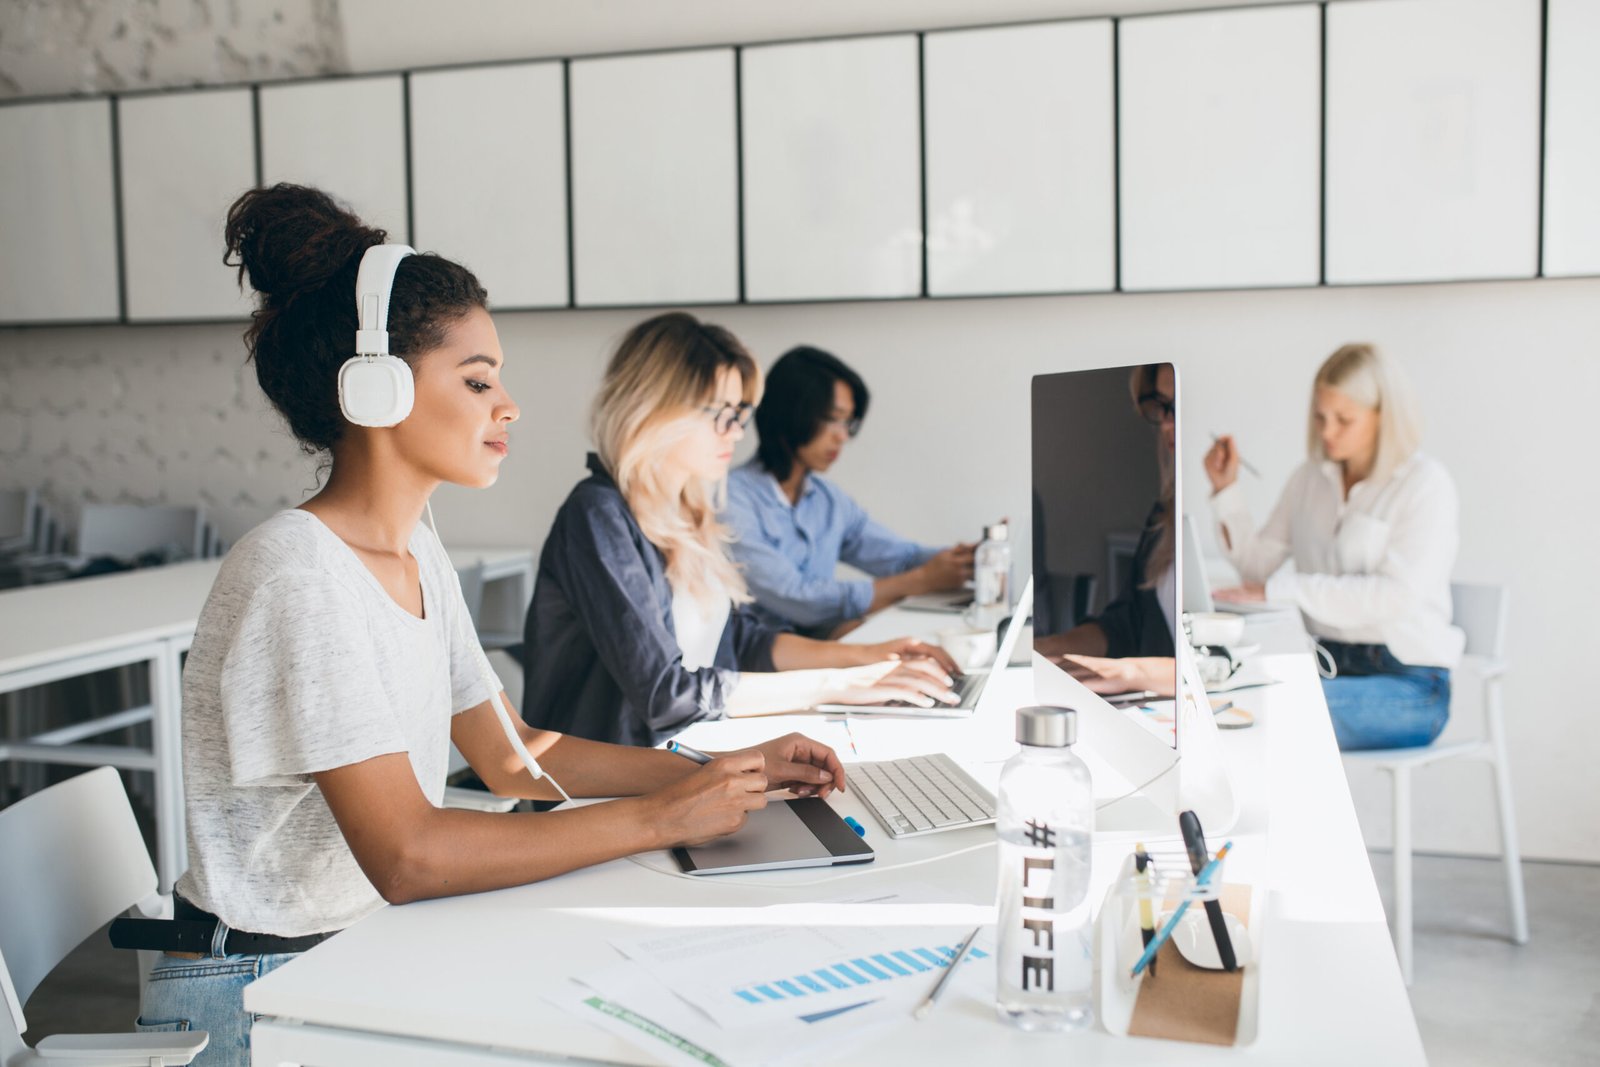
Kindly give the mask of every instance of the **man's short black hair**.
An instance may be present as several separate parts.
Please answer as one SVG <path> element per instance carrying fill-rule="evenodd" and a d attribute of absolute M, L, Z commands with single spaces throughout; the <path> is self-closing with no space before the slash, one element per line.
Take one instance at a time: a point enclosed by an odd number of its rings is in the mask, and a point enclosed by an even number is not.
<path fill-rule="evenodd" d="M 862 378 L 846 364 L 830 353 L 810 346 L 798 346 L 788 351 L 773 364 L 766 377 L 764 394 L 754 416 L 759 436 L 757 455 L 762 466 L 781 481 L 791 474 L 796 452 L 815 438 L 834 407 L 835 382 L 844 382 L 852 393 L 854 405 L 853 419 L 857 426 L 866 415 L 870 394 Z"/>

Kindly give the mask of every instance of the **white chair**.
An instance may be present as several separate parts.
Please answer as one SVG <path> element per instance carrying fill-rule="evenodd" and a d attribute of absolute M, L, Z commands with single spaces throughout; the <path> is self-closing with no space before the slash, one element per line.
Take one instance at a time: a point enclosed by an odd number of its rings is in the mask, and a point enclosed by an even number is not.
<path fill-rule="evenodd" d="M 518 798 L 506 798 L 480 789 L 457 786 L 446 786 L 442 806 L 450 808 L 504 813 L 513 810 L 519 803 Z M 495 650 L 486 653 L 492 667 L 503 683 L 511 708 L 520 710 L 523 676 L 521 667 L 506 652 Z M 448 776 L 469 768 L 468 762 L 452 744 L 449 753 Z"/>
<path fill-rule="evenodd" d="M 523 635 L 519 632 L 487 629 L 484 620 L 484 613 L 487 565 L 480 560 L 457 569 L 464 601 L 475 630 L 483 647 L 487 650 L 501 649 L 521 642 Z"/>
<path fill-rule="evenodd" d="M 22 1038 L 28 1027 L 22 1008 L 42 980 L 81 942 L 131 906 L 152 917 L 165 911 L 155 873 L 116 769 L 103 766 L 53 786 L 0 811 L 0 952 L 0 991 L 7 1009 L 0 1013 L 0 1067 L 142 1067 L 189 1063 L 209 1042 L 204 1031 L 67 1035 L 51 1035 L 31 1049 Z"/>
<path fill-rule="evenodd" d="M 1393 852 L 1394 898 L 1391 925 L 1405 985 L 1410 986 L 1413 979 L 1412 832 L 1411 771 L 1449 759 L 1477 760 L 1491 764 L 1496 794 L 1513 942 L 1524 945 L 1529 937 L 1519 846 L 1514 814 L 1501 699 L 1501 680 L 1509 667 L 1504 658 L 1508 594 L 1502 585 L 1453 583 L 1454 624 L 1466 633 L 1466 658 L 1473 662 L 1483 683 L 1484 729 L 1478 738 L 1413 748 L 1348 752 L 1343 757 L 1347 764 L 1376 767 L 1391 774 L 1393 789 Z"/>
<path fill-rule="evenodd" d="M 190 558 L 202 558 L 205 550 L 205 522 L 202 509 L 195 506 L 85 504 L 81 509 L 74 553 L 80 557 L 110 556 L 129 560 L 151 550 L 175 546 Z"/>
<path fill-rule="evenodd" d="M 0 490 L 0 551 L 39 551 L 41 537 L 41 516 L 36 490 Z"/>

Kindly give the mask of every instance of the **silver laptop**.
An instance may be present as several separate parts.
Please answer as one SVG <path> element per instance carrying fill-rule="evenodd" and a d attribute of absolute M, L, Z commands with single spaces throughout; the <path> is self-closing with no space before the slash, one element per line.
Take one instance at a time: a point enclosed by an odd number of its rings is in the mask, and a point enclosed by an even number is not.
<path fill-rule="evenodd" d="M 1187 613 L 1213 612 L 1219 610 L 1212 595 L 1210 581 L 1200 548 L 1197 526 L 1192 515 L 1185 513 L 1183 521 L 1183 553 L 1181 611 Z M 1241 614 L 1285 612 L 1297 610 L 1291 603 L 1264 602 L 1228 602 L 1220 610 Z"/>
<path fill-rule="evenodd" d="M 969 671 L 957 679 L 952 687 L 959 699 L 955 705 L 937 704 L 931 707 L 922 707 L 899 700 L 873 705 L 819 704 L 815 710 L 828 713 L 844 713 L 852 715 L 889 715 L 918 718 L 959 718 L 969 716 L 974 712 L 991 678 L 1008 665 L 1019 637 L 1027 625 L 1032 606 L 1032 582 L 1030 578 L 1002 633 L 996 655 L 990 667 Z"/>

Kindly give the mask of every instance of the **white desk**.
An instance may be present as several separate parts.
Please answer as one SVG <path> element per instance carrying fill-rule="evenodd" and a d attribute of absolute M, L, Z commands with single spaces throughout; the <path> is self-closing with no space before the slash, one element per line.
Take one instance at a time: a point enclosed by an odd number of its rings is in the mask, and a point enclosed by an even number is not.
<path fill-rule="evenodd" d="M 92 766 L 107 764 L 153 772 L 155 787 L 156 865 L 162 891 L 167 891 L 187 865 L 181 771 L 181 662 L 192 643 L 198 617 L 222 563 L 210 559 L 0 592 L 0 695 L 115 667 L 146 663 L 150 672 L 151 705 L 101 720 L 97 731 L 68 727 L 52 732 L 50 743 L 0 743 L 0 763 L 15 757 L 48 757 L 48 762 Z M 506 583 L 515 589 L 508 599 L 525 607 L 532 590 L 534 570 L 533 552 L 526 548 L 460 547 L 449 552 L 457 569 L 483 563 L 485 583 Z M 152 748 L 147 753 L 125 747 L 64 742 L 147 719 L 152 725 Z"/>
<path fill-rule="evenodd" d="M 621 860 L 532 886 L 384 909 L 246 989 L 245 1008 L 261 1015 L 253 1030 L 255 1067 L 312 1061 L 321 1067 L 593 1061 L 647 1063 L 636 1049 L 565 1014 L 537 996 L 541 984 L 613 956 L 606 940 L 661 921 L 664 909 L 694 909 L 693 922 L 760 921 L 744 909 L 842 896 L 914 882 L 933 886 L 952 904 L 993 905 L 995 853 L 985 849 L 905 871 L 872 870 L 829 887 L 795 887 L 820 876 L 813 870 L 738 876 L 739 885 L 672 878 Z M 992 970 L 976 966 L 960 975 L 932 1017 L 851 1052 L 850 1061 L 893 1064 L 1023 1062 L 1029 1057 L 1070 1055 L 1073 1063 L 1424 1063 L 1421 1043 L 1397 966 L 1314 671 L 1303 650 L 1273 654 L 1268 665 L 1288 682 L 1239 699 L 1260 717 L 1256 728 L 1223 735 L 1243 804 L 1228 880 L 1252 882 L 1268 896 L 1263 924 L 1258 1039 L 1252 1046 L 1232 1049 L 1113 1037 L 1098 1031 L 1056 1038 L 1020 1034 L 995 1021 Z M 942 748 L 991 780 L 1011 750 L 1012 708 L 1031 699 L 1030 673 L 1024 668 L 997 679 L 974 718 L 957 721 L 852 721 L 861 757 L 876 760 Z M 695 745 L 729 748 L 799 728 L 849 753 L 843 723 L 789 716 L 699 724 L 685 735 Z M 986 827 L 892 842 L 849 794 L 837 796 L 836 807 L 867 824 L 880 869 L 993 839 Z M 897 613 L 862 627 L 861 640 L 942 625 L 948 620 Z M 1129 846 L 1102 838 L 1095 843 L 1095 898 L 1101 895 Z M 1258 627 L 1268 653 L 1305 648 L 1294 632 Z"/>

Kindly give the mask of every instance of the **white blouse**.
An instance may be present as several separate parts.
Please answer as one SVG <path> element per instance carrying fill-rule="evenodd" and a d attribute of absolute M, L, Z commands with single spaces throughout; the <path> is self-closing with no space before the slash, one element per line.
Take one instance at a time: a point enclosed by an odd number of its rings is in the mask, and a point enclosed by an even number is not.
<path fill-rule="evenodd" d="M 1303 611 L 1311 634 L 1341 642 L 1385 644 L 1403 664 L 1454 668 L 1464 647 L 1464 634 L 1452 624 L 1450 580 L 1458 549 L 1458 500 L 1453 480 L 1442 464 L 1418 452 L 1381 482 L 1361 481 L 1345 497 L 1338 463 L 1309 460 L 1292 474 L 1266 525 L 1256 529 L 1241 486 L 1236 482 L 1210 499 L 1225 551 L 1245 582 L 1265 583 L 1267 600 L 1294 604 Z M 1281 566 L 1292 558 L 1293 569 Z"/>

